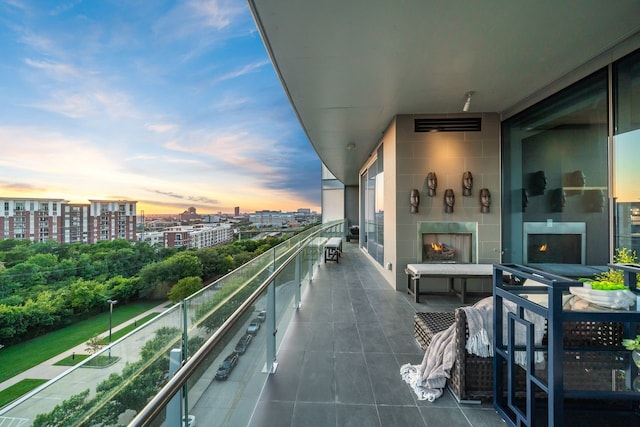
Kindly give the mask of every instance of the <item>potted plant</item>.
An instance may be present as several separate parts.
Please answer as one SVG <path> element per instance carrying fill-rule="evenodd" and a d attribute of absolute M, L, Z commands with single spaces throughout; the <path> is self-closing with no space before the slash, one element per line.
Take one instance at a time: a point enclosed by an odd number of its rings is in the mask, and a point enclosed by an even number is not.
<path fill-rule="evenodd" d="M 635 338 L 625 339 L 622 340 L 622 345 L 628 350 L 632 351 L 632 358 L 637 367 L 640 368 L 640 335 L 637 335 Z"/>

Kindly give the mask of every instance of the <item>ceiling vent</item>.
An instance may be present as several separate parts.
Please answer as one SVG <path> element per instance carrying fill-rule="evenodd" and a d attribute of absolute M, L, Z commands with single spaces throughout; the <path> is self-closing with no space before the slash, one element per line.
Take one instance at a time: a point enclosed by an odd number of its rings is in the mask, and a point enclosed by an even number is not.
<path fill-rule="evenodd" d="M 414 119 L 414 132 L 474 132 L 481 131 L 481 126 L 482 118 L 445 118 L 433 119 L 426 118 L 422 119 Z"/>

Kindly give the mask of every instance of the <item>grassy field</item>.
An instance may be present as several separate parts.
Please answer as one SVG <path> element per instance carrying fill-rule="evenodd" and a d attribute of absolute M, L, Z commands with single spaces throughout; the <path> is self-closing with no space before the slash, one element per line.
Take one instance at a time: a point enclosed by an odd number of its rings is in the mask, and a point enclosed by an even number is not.
<path fill-rule="evenodd" d="M 109 311 L 89 319 L 80 321 L 70 326 L 18 344 L 3 348 L 0 352 L 0 383 L 65 351 L 88 340 L 93 337 L 109 329 Z M 147 302 L 145 301 L 114 307 L 113 314 L 113 326 L 118 325 L 158 305 L 158 301 Z"/>
<path fill-rule="evenodd" d="M 17 383 L 0 392 L 0 408 L 16 399 L 26 393 L 46 382 L 48 380 L 34 379 L 24 379 Z"/>

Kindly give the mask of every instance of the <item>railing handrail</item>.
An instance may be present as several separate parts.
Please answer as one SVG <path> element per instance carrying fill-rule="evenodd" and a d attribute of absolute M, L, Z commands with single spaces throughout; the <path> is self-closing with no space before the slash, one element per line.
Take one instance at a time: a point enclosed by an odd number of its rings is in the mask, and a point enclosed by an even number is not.
<path fill-rule="evenodd" d="M 258 287 L 203 344 L 180 368 L 136 416 L 129 424 L 129 426 L 148 426 L 161 412 L 173 397 L 187 382 L 190 377 L 206 359 L 209 352 L 221 341 L 224 336 L 248 310 L 258 298 L 280 274 L 304 249 L 308 247 L 312 240 L 321 233 L 344 222 L 342 219 L 322 225 L 319 229 L 308 236 L 300 243 L 300 247 L 292 254 L 261 283 Z"/>

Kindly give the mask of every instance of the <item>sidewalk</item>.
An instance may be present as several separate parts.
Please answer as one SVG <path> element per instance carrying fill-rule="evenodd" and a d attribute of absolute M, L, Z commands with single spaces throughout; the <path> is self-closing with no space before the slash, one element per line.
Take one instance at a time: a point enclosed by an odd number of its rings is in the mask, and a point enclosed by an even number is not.
<path fill-rule="evenodd" d="M 63 352 L 1 383 L 0 384 L 0 391 L 4 390 L 12 385 L 17 383 L 24 379 L 42 379 L 49 380 L 54 378 L 71 368 L 71 366 L 56 366 L 55 363 L 64 358 L 71 355 L 75 352 L 77 354 L 86 354 L 86 342 L 84 342 Z M 125 322 L 113 327 L 111 332 L 113 333 L 143 318 L 152 313 L 160 313 L 165 311 L 168 301 L 166 301 L 161 304 L 146 311 Z M 101 336 L 109 333 L 107 329 Z"/>

